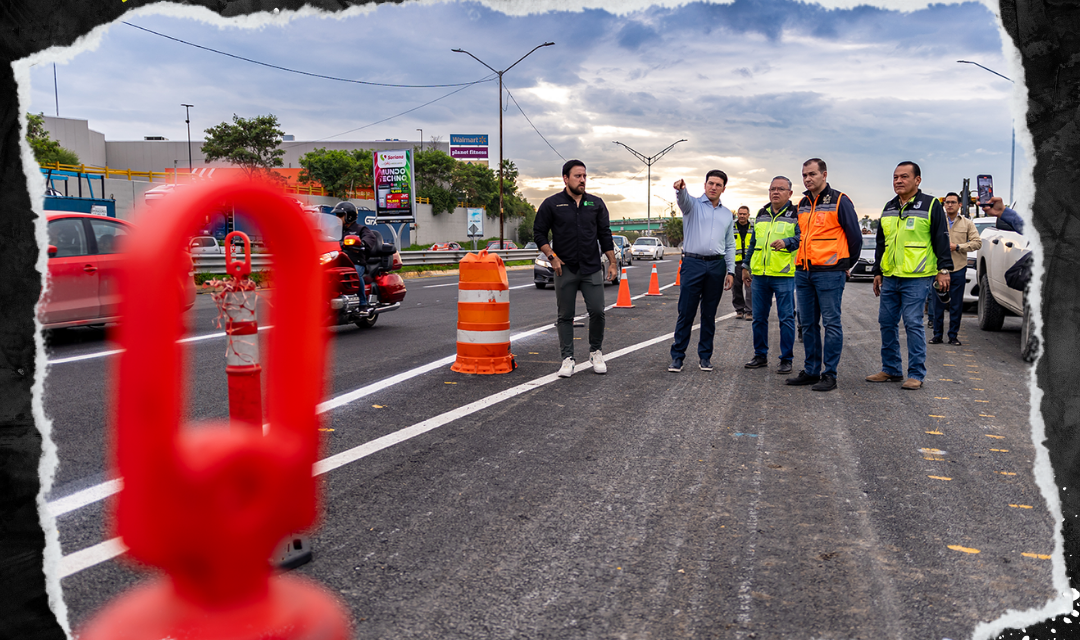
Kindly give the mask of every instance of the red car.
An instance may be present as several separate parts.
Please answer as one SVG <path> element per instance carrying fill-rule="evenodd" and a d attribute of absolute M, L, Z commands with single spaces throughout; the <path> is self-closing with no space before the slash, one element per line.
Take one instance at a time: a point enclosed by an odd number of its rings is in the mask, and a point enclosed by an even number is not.
<path fill-rule="evenodd" d="M 39 312 L 39 320 L 47 329 L 101 324 L 119 321 L 119 296 L 117 275 L 124 261 L 122 250 L 123 239 L 133 231 L 134 226 L 125 221 L 99 215 L 64 212 L 47 212 L 48 238 L 48 286 L 43 292 Z M 189 272 L 183 278 L 185 309 L 194 305 L 195 295 L 193 274 Z"/>
<path fill-rule="evenodd" d="M 514 242 L 510 241 L 504 241 L 502 249 L 510 250 L 519 248 Z M 499 241 L 492 241 L 488 243 L 486 248 L 488 251 L 495 250 L 499 250 Z"/>
<path fill-rule="evenodd" d="M 453 242 L 445 242 L 443 243 L 439 243 L 433 244 L 430 250 L 433 251 L 457 251 L 462 249 L 459 243 Z"/>

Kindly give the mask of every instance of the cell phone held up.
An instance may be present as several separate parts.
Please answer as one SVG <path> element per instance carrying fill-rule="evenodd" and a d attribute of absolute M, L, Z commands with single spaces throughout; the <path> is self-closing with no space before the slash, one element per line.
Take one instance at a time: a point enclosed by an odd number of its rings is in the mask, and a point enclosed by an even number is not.
<path fill-rule="evenodd" d="M 980 174 L 982 175 L 977 175 L 977 186 L 978 202 L 979 206 L 988 204 L 993 196 L 993 181 L 991 175 Z"/>

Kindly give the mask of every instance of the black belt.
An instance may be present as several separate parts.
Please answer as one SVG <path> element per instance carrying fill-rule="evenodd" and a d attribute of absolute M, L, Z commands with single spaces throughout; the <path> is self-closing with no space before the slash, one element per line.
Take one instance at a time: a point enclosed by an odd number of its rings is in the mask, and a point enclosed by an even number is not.
<path fill-rule="evenodd" d="M 725 259 L 725 254 L 704 255 L 686 252 L 684 252 L 684 256 L 686 257 L 698 259 L 706 261 L 710 261 L 721 260 Z"/>

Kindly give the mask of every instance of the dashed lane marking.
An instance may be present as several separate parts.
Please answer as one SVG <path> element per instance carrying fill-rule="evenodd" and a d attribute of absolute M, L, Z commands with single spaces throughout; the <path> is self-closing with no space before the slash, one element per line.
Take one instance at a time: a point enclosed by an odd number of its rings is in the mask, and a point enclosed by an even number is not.
<path fill-rule="evenodd" d="M 1051 555 L 1033 553 L 1027 552 L 1022 552 L 1020 555 L 1031 558 L 1043 560 L 1047 560 L 1051 559 Z"/>
<path fill-rule="evenodd" d="M 1029 509 L 1033 509 L 1033 507 L 1029 505 L 1017 504 L 1010 504 L 1007 506 L 1014 508 Z"/>
<path fill-rule="evenodd" d="M 957 545 L 949 545 L 946 547 L 952 550 L 963 552 L 970 554 L 977 554 L 981 552 L 979 549 L 965 547 Z"/>
<path fill-rule="evenodd" d="M 950 477 L 945 477 L 932 475 L 928 475 L 927 477 L 933 479 L 941 480 L 946 481 L 950 481 L 953 479 Z"/>

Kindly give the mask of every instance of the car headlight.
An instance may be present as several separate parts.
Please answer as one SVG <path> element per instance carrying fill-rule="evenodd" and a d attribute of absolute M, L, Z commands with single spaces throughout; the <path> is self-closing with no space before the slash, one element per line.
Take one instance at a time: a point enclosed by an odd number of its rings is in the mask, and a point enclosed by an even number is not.
<path fill-rule="evenodd" d="M 340 251 L 332 251 L 325 253 L 320 256 L 320 265 L 324 265 L 332 261 L 339 255 Z"/>
<path fill-rule="evenodd" d="M 551 268 L 550 262 L 546 258 L 542 253 L 535 258 L 534 263 L 539 266 L 547 268 Z"/>

